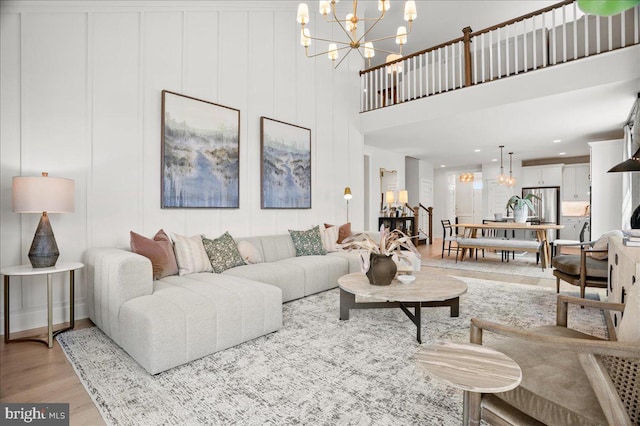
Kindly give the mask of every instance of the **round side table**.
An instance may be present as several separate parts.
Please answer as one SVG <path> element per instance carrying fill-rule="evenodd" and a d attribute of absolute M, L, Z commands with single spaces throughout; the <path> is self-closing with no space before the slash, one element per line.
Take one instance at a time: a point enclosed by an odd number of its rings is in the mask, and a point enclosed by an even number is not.
<path fill-rule="evenodd" d="M 480 418 L 480 398 L 482 393 L 496 393 L 512 390 L 520 384 L 522 377 L 522 372 L 518 364 L 507 355 L 485 346 L 474 344 L 464 344 L 449 342 L 438 342 L 424 347 L 417 355 L 419 366 L 431 376 L 438 380 L 464 391 L 463 400 L 463 425 L 469 425 L 470 409 L 474 420 Z"/>
<path fill-rule="evenodd" d="M 4 339 L 5 343 L 9 343 L 23 341 L 34 341 L 46 344 L 49 348 L 53 348 L 53 338 L 60 333 L 74 328 L 75 323 L 74 312 L 75 305 L 74 294 L 74 271 L 84 267 L 83 263 L 75 262 L 58 262 L 55 266 L 44 268 L 34 268 L 30 265 L 22 265 L 4 268 L 0 270 L 0 274 L 4 276 Z M 48 333 L 47 340 L 35 337 L 30 337 L 14 339 L 10 339 L 10 320 L 9 305 L 10 287 L 9 283 L 12 276 L 35 276 L 37 275 L 46 275 L 47 281 L 48 324 Z M 69 272 L 70 306 L 70 322 L 68 327 L 53 331 L 52 281 L 52 275 L 58 273 Z"/>

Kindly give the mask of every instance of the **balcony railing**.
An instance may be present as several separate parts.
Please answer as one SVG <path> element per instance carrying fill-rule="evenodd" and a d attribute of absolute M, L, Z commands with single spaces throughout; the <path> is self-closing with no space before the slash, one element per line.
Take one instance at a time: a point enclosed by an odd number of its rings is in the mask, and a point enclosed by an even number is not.
<path fill-rule="evenodd" d="M 456 89 L 499 79 L 634 45 L 640 44 L 640 5 L 614 16 L 602 17 L 585 14 L 579 10 L 575 1 L 569 0 L 473 33 L 470 27 L 464 28 L 462 37 L 360 72 L 361 80 L 361 112 L 368 111 L 429 96 Z"/>

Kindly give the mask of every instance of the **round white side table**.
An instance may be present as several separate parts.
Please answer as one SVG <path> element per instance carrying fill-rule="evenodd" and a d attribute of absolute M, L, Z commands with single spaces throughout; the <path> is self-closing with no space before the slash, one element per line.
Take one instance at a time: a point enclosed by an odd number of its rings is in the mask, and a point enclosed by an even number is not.
<path fill-rule="evenodd" d="M 6 344 L 10 343 L 24 341 L 34 341 L 46 344 L 49 348 L 53 347 L 53 338 L 60 333 L 74 328 L 75 323 L 74 312 L 75 305 L 74 294 L 74 271 L 84 267 L 83 263 L 75 262 L 58 262 L 55 266 L 44 268 L 34 268 L 30 265 L 22 265 L 4 268 L 0 270 L 0 274 L 4 276 L 4 340 Z M 48 321 L 48 335 L 46 340 L 36 337 L 30 337 L 10 339 L 10 320 L 9 305 L 10 287 L 9 283 L 12 276 L 36 276 L 39 275 L 46 275 L 47 281 Z M 69 272 L 70 306 L 70 322 L 68 327 L 53 331 L 52 285 L 52 275 L 58 273 L 64 272 Z"/>

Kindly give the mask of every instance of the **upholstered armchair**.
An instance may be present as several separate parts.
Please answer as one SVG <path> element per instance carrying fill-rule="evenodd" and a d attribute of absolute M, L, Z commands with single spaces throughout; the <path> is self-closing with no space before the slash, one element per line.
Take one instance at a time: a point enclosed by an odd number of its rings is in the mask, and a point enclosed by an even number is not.
<path fill-rule="evenodd" d="M 522 380 L 519 386 L 510 391 L 496 394 L 471 394 L 469 398 L 469 424 L 478 425 L 481 419 L 495 425 L 637 425 L 640 420 L 639 406 L 640 392 L 640 292 L 637 285 L 633 286 L 626 305 L 576 298 L 563 295 L 558 296 L 556 325 L 526 330 L 510 327 L 474 318 L 471 322 L 471 343 L 482 344 L 484 331 L 506 336 L 489 345 L 514 359 L 522 369 Z M 619 326 L 617 338 L 609 320 L 609 340 L 591 336 L 567 327 L 568 307 L 570 303 L 596 309 L 604 309 L 607 319 L 609 314 L 606 310 L 626 311 Z"/>
<path fill-rule="evenodd" d="M 560 280 L 564 281 L 570 284 L 580 287 L 580 297 L 584 299 L 586 287 L 606 288 L 608 277 L 608 249 L 609 237 L 616 236 L 622 237 L 623 233 L 619 230 L 612 230 L 603 234 L 595 241 L 574 244 L 580 248 L 580 255 L 569 254 L 554 256 L 552 260 L 553 274 L 556 278 L 556 286 L 558 294 L 560 289 Z"/>

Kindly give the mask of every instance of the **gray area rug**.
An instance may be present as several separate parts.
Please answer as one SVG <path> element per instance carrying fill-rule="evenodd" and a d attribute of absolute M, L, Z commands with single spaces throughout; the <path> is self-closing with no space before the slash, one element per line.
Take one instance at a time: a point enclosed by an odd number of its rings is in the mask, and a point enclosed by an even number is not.
<path fill-rule="evenodd" d="M 60 334 L 57 339 L 107 424 L 120 425 L 234 425 L 460 425 L 462 413 L 462 392 L 433 380 L 422 372 L 415 361 L 420 346 L 415 339 L 415 327 L 399 309 L 353 310 L 349 321 L 339 321 L 339 291 L 335 289 L 283 305 L 283 328 L 279 331 L 153 376 L 148 374 L 96 327 Z M 470 317 L 478 317 L 520 327 L 555 323 L 556 295 L 552 290 L 527 285 L 509 284 L 462 277 L 470 290 L 460 298 L 460 318 L 450 318 L 448 308 L 423 308 L 423 344 L 439 340 L 468 342 Z M 601 336 L 606 334 L 604 318 L 600 311 L 571 308 L 569 326 Z M 485 343 L 497 338 L 485 332 Z"/>
<path fill-rule="evenodd" d="M 517 252 L 514 259 L 510 257 L 509 262 L 501 261 L 501 253 L 486 251 L 484 258 L 480 252 L 478 255 L 478 259 L 465 257 L 465 260 L 456 262 L 455 254 L 453 251 L 448 257 L 445 250 L 445 258 L 430 258 L 422 260 L 422 266 L 441 268 L 505 274 L 551 279 L 555 279 L 552 273 L 553 269 L 550 266 L 543 271 L 539 263 L 536 265 L 536 255 L 533 253 L 522 254 Z"/>

